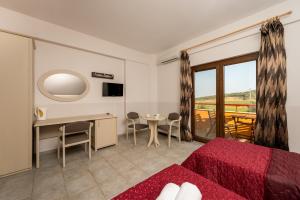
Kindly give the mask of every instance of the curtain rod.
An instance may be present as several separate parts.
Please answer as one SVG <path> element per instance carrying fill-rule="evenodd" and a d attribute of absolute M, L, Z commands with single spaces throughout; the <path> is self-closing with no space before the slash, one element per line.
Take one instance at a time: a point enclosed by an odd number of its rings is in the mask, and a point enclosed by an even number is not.
<path fill-rule="evenodd" d="M 273 18 L 277 17 L 279 18 L 293 14 L 292 13 L 292 11 L 289 11 L 284 13 L 265 20 L 263 20 L 252 25 L 245 27 L 242 28 L 226 34 L 215 38 L 207 41 L 205 42 L 200 43 L 185 49 L 181 50 L 182 51 L 189 51 L 195 48 L 197 48 L 204 45 L 209 44 L 209 43 L 217 41 L 225 38 L 236 34 L 240 32 L 244 31 L 248 29 L 253 28 L 264 23 Z"/>

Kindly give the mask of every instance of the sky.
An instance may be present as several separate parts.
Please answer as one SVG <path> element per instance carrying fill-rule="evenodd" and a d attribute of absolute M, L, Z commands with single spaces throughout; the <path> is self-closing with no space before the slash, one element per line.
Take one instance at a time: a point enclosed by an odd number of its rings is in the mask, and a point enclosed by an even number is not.
<path fill-rule="evenodd" d="M 224 81 L 225 93 L 243 92 L 256 89 L 256 61 L 251 61 L 249 62 L 241 63 L 233 65 L 229 65 L 224 67 Z M 211 96 L 216 95 L 216 69 L 211 70 L 203 71 L 195 73 L 195 98 L 200 97 Z"/>

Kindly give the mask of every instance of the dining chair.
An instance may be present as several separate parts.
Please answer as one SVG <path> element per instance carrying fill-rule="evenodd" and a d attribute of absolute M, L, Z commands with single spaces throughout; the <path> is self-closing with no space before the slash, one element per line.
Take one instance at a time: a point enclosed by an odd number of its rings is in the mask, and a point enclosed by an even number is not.
<path fill-rule="evenodd" d="M 230 115 L 225 115 L 224 118 L 224 127 L 225 137 L 237 138 L 236 137 L 235 126 L 234 121 Z"/>
<path fill-rule="evenodd" d="M 207 111 L 208 113 L 209 121 L 209 125 L 210 125 L 209 129 L 206 134 L 206 136 L 207 138 L 209 134 L 214 133 L 215 133 L 216 129 L 216 111 L 214 110 L 209 110 Z"/>
<path fill-rule="evenodd" d="M 91 159 L 91 129 L 94 123 L 90 122 L 74 122 L 76 123 L 71 123 L 65 124 L 59 128 L 61 134 L 58 139 L 59 145 L 58 143 L 57 156 L 59 161 L 60 159 L 60 149 L 62 149 L 62 157 L 63 167 L 65 167 L 66 160 L 65 158 L 65 154 L 66 148 L 74 146 L 79 145 L 85 144 L 85 152 L 89 151 L 88 152 L 89 159 Z"/>
<path fill-rule="evenodd" d="M 176 113 L 171 113 L 168 115 L 167 122 L 167 123 L 163 125 L 159 125 L 158 128 L 159 131 L 163 133 L 167 133 L 168 135 L 168 147 L 172 146 L 171 145 L 171 137 L 172 135 L 178 138 L 179 142 L 181 142 L 180 128 L 180 124 L 181 118 L 180 114 Z"/>
<path fill-rule="evenodd" d="M 127 122 L 126 129 L 126 135 L 128 140 L 129 129 L 133 129 L 134 143 L 135 146 L 136 144 L 136 132 L 146 130 L 149 128 L 147 124 L 145 124 L 141 123 L 140 117 L 138 113 L 134 112 L 128 112 L 126 116 L 126 124 Z"/>

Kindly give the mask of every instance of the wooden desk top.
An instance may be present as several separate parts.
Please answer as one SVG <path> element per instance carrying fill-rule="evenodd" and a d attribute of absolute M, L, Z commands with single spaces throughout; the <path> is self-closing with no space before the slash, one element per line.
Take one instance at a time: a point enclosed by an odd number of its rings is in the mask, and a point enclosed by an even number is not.
<path fill-rule="evenodd" d="M 51 118 L 44 120 L 38 120 L 34 121 L 33 126 L 36 127 L 52 125 L 68 123 L 83 121 L 91 121 L 95 120 L 113 118 L 117 118 L 111 114 L 98 114 L 96 115 L 85 115 L 68 117 L 56 118 Z"/>

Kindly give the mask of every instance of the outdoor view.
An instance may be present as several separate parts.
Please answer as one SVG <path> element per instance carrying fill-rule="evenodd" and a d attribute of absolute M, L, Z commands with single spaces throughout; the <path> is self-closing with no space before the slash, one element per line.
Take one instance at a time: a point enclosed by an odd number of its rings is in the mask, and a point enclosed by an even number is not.
<path fill-rule="evenodd" d="M 225 111 L 224 116 L 225 137 L 234 137 L 251 139 L 256 113 L 256 61 L 251 61 L 249 62 L 241 63 L 233 65 L 224 66 L 224 107 Z M 195 73 L 195 132 L 198 136 L 210 139 L 214 138 L 216 135 L 216 70 L 208 70 L 206 71 L 200 71 Z"/>
<path fill-rule="evenodd" d="M 195 135 L 205 138 L 212 139 L 216 136 L 216 69 L 201 71 L 195 73 L 194 82 L 195 80 L 195 109 L 194 113 L 195 119 Z"/>

